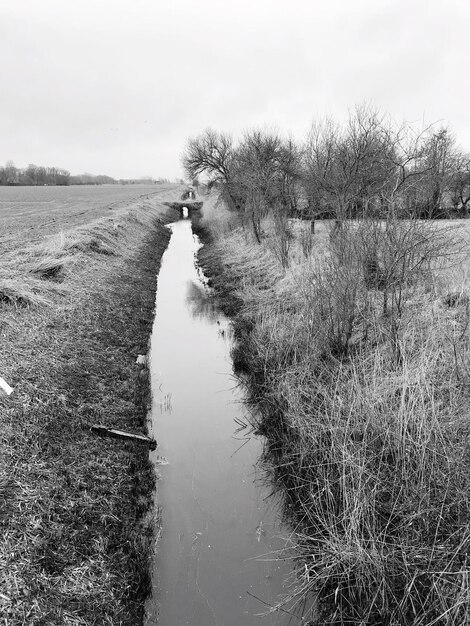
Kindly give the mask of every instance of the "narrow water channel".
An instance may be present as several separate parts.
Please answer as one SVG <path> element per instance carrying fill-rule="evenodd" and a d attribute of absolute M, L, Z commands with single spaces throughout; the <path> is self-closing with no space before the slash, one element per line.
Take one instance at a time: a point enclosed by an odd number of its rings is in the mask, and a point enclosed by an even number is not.
<path fill-rule="evenodd" d="M 147 608 L 147 626 L 253 626 L 282 626 L 299 623 L 286 613 L 268 611 L 286 591 L 285 582 L 289 568 L 279 557 L 284 544 L 277 519 L 277 508 L 256 466 L 262 443 L 239 428 L 245 420 L 241 394 L 232 376 L 230 322 L 210 305 L 202 274 L 196 263 L 196 253 L 200 246 L 188 219 L 171 224 L 172 237 L 163 258 L 158 283 L 156 314 L 151 342 L 150 363 L 153 399 L 151 428 L 158 442 L 158 449 L 151 454 L 159 475 L 157 501 L 162 513 L 162 532 L 158 542 L 153 579 L 153 594 Z"/>

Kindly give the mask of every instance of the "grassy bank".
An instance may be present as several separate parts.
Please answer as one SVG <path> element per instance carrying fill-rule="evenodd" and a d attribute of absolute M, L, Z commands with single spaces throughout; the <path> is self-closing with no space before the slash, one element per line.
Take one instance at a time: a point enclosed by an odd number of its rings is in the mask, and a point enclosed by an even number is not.
<path fill-rule="evenodd" d="M 136 356 L 146 353 L 151 327 L 159 262 L 170 235 L 161 222 L 167 208 L 151 198 L 109 212 L 109 216 L 49 239 L 46 243 L 13 251 L 3 256 L 0 271 L 0 374 L 14 389 L 12 396 L 0 395 L 0 504 L 2 541 L 0 551 L 0 622 L 10 625 L 99 624 L 140 624 L 143 613 L 143 603 L 149 587 L 148 561 L 151 526 L 145 518 L 154 481 L 146 449 L 139 444 L 100 438 L 89 430 L 90 424 L 98 423 L 143 433 L 147 407 L 147 371 L 136 364 Z"/>
<path fill-rule="evenodd" d="M 238 341 L 234 359 L 247 381 L 255 428 L 266 436 L 264 460 L 284 500 L 285 515 L 291 525 L 299 559 L 296 596 L 300 606 L 308 597 L 310 624 L 359 625 L 457 625 L 470 623 L 470 598 L 468 552 L 470 545 L 469 493 L 470 489 L 469 442 L 470 291 L 468 258 L 463 244 L 468 238 L 468 226 L 456 230 L 453 224 L 405 222 L 345 224 L 339 233 L 320 223 L 314 236 L 301 223 L 291 224 L 282 244 L 288 244 L 288 259 L 279 253 L 279 235 L 274 225 L 266 222 L 261 246 L 245 229 L 216 220 L 212 243 L 201 251 L 201 259 L 228 311 L 234 316 Z"/>

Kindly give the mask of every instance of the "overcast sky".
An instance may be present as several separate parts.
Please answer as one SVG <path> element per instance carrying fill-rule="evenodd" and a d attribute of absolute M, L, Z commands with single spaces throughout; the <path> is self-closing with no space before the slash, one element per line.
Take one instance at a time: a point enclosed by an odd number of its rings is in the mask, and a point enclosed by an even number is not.
<path fill-rule="evenodd" d="M 470 45 L 470 2 L 464 0 L 235 0 L 228 2 L 209 0 L 0 0 L 0 164 L 11 158 L 19 168 L 31 163 L 64 167 L 76 174 L 86 171 L 119 177 L 156 176 L 173 178 L 181 175 L 180 155 L 188 136 L 194 136 L 209 126 L 238 136 L 245 128 L 275 126 L 301 139 L 314 119 L 328 114 L 341 120 L 354 105 L 366 101 L 391 114 L 396 120 L 441 121 L 452 128 L 460 144 L 470 152 Z"/>

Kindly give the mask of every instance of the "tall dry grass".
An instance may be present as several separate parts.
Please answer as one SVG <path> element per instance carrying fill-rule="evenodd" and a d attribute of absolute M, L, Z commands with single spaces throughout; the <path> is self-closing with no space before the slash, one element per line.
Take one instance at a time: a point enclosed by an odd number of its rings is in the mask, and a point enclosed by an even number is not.
<path fill-rule="evenodd" d="M 254 243 L 238 228 L 212 246 L 224 269 L 225 290 L 232 289 L 238 302 L 236 362 L 248 377 L 255 427 L 266 436 L 264 461 L 284 499 L 286 516 L 291 524 L 299 555 L 297 588 L 292 594 L 301 606 L 308 597 L 311 624 L 454 626 L 470 623 L 470 595 L 468 553 L 470 546 L 470 418 L 470 288 L 465 241 L 468 233 L 443 224 L 365 222 L 347 227 L 339 234 L 320 227 L 307 251 L 298 229 L 287 267 L 273 251 L 272 233 L 266 231 L 262 247 Z"/>

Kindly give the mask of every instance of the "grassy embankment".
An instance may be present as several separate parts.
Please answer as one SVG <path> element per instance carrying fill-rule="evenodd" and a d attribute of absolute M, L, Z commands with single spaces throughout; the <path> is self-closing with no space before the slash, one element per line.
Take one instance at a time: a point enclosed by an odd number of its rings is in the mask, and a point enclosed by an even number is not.
<path fill-rule="evenodd" d="M 89 430 L 89 424 L 100 423 L 132 431 L 144 432 L 147 407 L 147 372 L 135 363 L 137 355 L 146 353 L 153 316 L 157 271 L 170 234 L 161 222 L 168 208 L 151 198 L 108 212 L 109 216 L 51 238 L 47 243 L 9 252 L 3 256 L 0 268 L 0 374 L 15 390 L 10 397 L 0 393 L 0 530 L 0 623 L 12 626 L 21 624 L 50 626 L 56 624 L 140 624 L 149 583 L 148 565 L 151 524 L 146 518 L 154 482 L 146 448 L 140 444 L 100 438 Z"/>
<path fill-rule="evenodd" d="M 444 223 L 430 224 L 403 222 L 350 224 L 333 236 L 327 224 L 320 224 L 314 236 L 297 223 L 297 234 L 290 239 L 289 268 L 281 267 L 277 236 L 267 223 L 262 245 L 256 244 L 248 233 L 222 217 L 205 222 L 212 226 L 213 242 L 201 251 L 203 265 L 235 322 L 238 343 L 234 357 L 248 382 L 250 400 L 256 409 L 254 426 L 267 437 L 264 459 L 283 498 L 299 556 L 296 595 L 300 604 L 307 596 L 312 603 L 311 624 L 455 626 L 470 623 L 469 549 L 470 545 L 469 495 L 470 491 L 470 267 L 461 242 L 468 239 L 468 223 L 462 232 Z"/>

